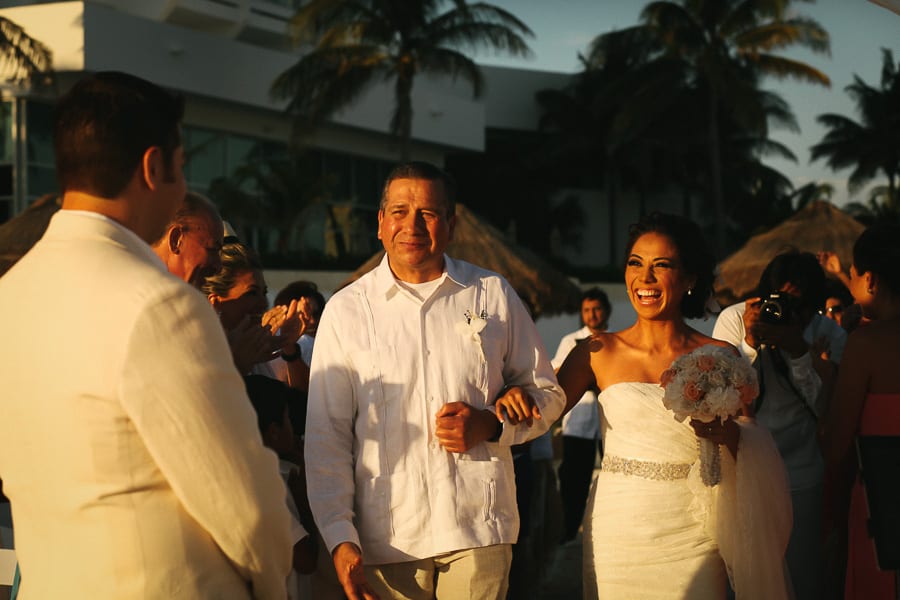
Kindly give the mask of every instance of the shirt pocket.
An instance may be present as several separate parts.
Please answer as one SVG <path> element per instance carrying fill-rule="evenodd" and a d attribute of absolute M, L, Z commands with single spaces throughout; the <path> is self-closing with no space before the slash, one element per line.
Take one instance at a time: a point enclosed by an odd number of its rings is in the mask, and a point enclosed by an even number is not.
<path fill-rule="evenodd" d="M 491 522 L 507 522 L 516 518 L 514 474 L 511 461 L 505 461 L 497 457 L 493 457 L 488 460 L 470 460 L 460 459 L 456 461 L 457 515 L 458 525 L 463 528 L 469 527 L 472 523 Z"/>
<path fill-rule="evenodd" d="M 376 477 L 357 483 L 357 500 L 356 513 L 359 519 L 358 528 L 362 541 L 369 541 L 383 544 L 387 539 L 404 540 L 420 539 L 430 526 L 430 509 L 421 505 L 423 499 L 427 502 L 427 496 L 422 473 L 401 472 Z"/>

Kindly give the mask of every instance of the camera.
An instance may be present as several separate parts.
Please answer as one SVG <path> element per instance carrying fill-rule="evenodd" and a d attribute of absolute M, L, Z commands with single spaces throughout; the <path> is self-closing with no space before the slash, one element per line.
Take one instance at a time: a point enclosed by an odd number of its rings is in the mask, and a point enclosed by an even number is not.
<path fill-rule="evenodd" d="M 778 292 L 773 292 L 763 299 L 760 305 L 760 320 L 770 324 L 786 324 L 791 322 L 796 308 L 796 299 L 789 294 Z"/>

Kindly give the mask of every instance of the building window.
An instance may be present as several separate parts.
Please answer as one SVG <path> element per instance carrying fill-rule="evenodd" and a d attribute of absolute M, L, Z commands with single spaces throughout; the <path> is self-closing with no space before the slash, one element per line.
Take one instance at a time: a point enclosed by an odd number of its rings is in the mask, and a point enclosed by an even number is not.
<path fill-rule="evenodd" d="M 51 104 L 33 101 L 28 101 L 26 108 L 26 190 L 26 197 L 29 204 L 42 195 L 59 192 L 55 174 L 55 164 L 52 129 L 53 125 L 53 108 Z"/>
<path fill-rule="evenodd" d="M 190 189 L 207 190 L 213 180 L 226 175 L 226 134 L 204 129 L 192 127 L 184 127 L 184 143 L 186 159 L 185 174 Z"/>
<path fill-rule="evenodd" d="M 13 133 L 14 129 L 13 125 L 14 113 L 12 101 L 1 101 L 0 106 L 0 223 L 7 221 L 14 213 L 13 183 L 14 144 Z"/>

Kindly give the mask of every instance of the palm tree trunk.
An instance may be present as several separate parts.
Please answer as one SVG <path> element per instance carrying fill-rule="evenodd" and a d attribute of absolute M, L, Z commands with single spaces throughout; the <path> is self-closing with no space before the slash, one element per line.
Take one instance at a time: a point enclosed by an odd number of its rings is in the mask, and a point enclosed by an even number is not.
<path fill-rule="evenodd" d="M 714 238 L 715 252 L 718 257 L 724 256 L 726 233 L 726 224 L 722 183 L 722 173 L 718 119 L 718 94 L 711 86 L 710 95 L 708 140 L 710 165 L 710 190 L 714 206 L 715 228 Z"/>
<path fill-rule="evenodd" d="M 414 78 L 414 71 L 410 69 L 404 69 L 397 78 L 395 85 L 395 111 L 392 121 L 392 133 L 397 136 L 400 147 L 400 158 L 402 162 L 407 162 L 410 158 L 411 125 L 413 113 L 411 94 Z"/>
<path fill-rule="evenodd" d="M 346 255 L 346 249 L 344 243 L 343 232 L 342 232 L 332 206 L 331 204 L 326 204 L 326 211 L 327 219 L 333 232 L 333 237 L 335 245 L 335 250 L 337 254 L 337 258 L 340 259 Z"/>
<path fill-rule="evenodd" d="M 609 249 L 609 264 L 614 265 L 618 264 L 617 257 L 617 253 L 619 249 L 616 235 L 617 221 L 617 205 L 618 199 L 616 175 L 616 171 L 614 163 L 610 161 L 606 176 L 606 184 L 608 207 L 608 217 L 609 225 L 608 229 Z"/>

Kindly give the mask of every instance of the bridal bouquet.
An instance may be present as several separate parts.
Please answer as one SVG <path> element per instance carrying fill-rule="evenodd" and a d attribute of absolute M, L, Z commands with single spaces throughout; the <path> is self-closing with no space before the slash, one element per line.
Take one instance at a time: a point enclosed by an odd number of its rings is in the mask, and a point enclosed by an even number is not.
<path fill-rule="evenodd" d="M 747 360 L 722 347 L 707 345 L 679 357 L 661 376 L 661 385 L 665 390 L 663 400 L 664 406 L 675 413 L 675 417 L 680 423 L 689 417 L 706 423 L 736 415 L 743 404 L 749 404 L 759 393 L 756 372 Z M 718 444 L 700 437 L 701 478 L 707 486 L 715 486 L 720 480 L 719 451 Z"/>

